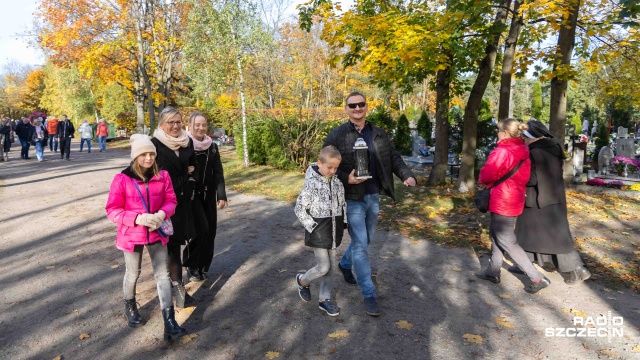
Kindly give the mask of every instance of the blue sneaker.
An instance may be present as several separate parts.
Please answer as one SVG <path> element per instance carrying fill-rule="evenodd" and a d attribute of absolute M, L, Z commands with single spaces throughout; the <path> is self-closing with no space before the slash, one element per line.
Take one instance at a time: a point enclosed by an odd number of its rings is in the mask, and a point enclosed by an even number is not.
<path fill-rule="evenodd" d="M 331 302 L 331 300 L 327 299 L 327 300 L 320 302 L 319 303 L 319 309 L 323 310 L 324 311 L 330 316 L 338 316 L 340 311 L 339 307 Z"/>
<path fill-rule="evenodd" d="M 298 292 L 300 297 L 303 301 L 308 302 L 311 300 L 310 286 L 305 286 L 301 283 L 300 279 L 302 276 L 302 274 L 297 274 L 296 277 L 296 281 L 298 289 Z"/>
<path fill-rule="evenodd" d="M 364 299 L 364 303 L 365 313 L 371 316 L 379 316 L 380 312 L 376 301 L 376 297 L 367 297 L 365 298 Z"/>

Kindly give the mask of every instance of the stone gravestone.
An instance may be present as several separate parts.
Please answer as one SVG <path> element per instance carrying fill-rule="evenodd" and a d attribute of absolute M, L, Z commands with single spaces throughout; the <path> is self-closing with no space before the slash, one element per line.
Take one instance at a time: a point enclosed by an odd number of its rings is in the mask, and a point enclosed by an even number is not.
<path fill-rule="evenodd" d="M 598 155 L 598 168 L 601 175 L 605 175 L 610 173 L 610 167 L 612 163 L 612 160 L 614 156 L 613 151 L 607 146 L 603 146 Z"/>
<path fill-rule="evenodd" d="M 621 127 L 618 128 L 617 137 L 618 139 L 623 138 L 629 138 L 628 129 L 621 126 Z"/>
<path fill-rule="evenodd" d="M 412 156 L 424 156 L 426 155 L 422 152 L 426 150 L 426 143 L 425 139 L 418 135 L 413 135 L 412 143 L 413 145 L 412 152 Z"/>
<path fill-rule="evenodd" d="M 635 158 L 635 152 L 634 139 L 630 138 L 620 138 L 616 140 L 616 155 L 621 156 L 628 158 L 633 159 Z"/>

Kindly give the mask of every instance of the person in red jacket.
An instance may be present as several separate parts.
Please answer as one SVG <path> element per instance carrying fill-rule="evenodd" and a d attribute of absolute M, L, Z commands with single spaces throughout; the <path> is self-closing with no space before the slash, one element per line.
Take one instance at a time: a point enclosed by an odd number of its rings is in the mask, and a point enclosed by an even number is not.
<path fill-rule="evenodd" d="M 550 281 L 532 264 L 525 252 L 518 244 L 514 231 L 516 219 L 523 211 L 525 201 L 526 185 L 530 176 L 530 168 L 529 149 L 521 138 L 522 132 L 529 127 L 513 119 L 506 119 L 499 122 L 497 128 L 498 140 L 497 147 L 490 154 L 479 175 L 479 182 L 492 190 L 489 203 L 490 220 L 491 256 L 488 267 L 485 271 L 475 274 L 478 278 L 496 283 L 500 283 L 500 273 L 503 261 L 503 251 L 508 252 L 511 257 L 530 279 L 531 283 L 524 290 L 529 293 L 535 293 L 550 285 Z M 493 183 L 514 170 L 519 164 L 520 166 L 514 174 L 493 188 Z"/>
<path fill-rule="evenodd" d="M 106 206 L 107 217 L 117 225 L 116 248 L 123 251 L 126 268 L 123 284 L 125 308 L 125 315 L 130 327 L 142 326 L 143 320 L 138 311 L 135 297 L 136 285 L 140 272 L 143 248 L 146 247 L 151 259 L 157 286 L 158 295 L 164 319 L 164 339 L 169 340 L 186 335 L 186 330 L 177 325 L 172 299 L 172 290 L 168 267 L 168 253 L 166 245 L 170 239 L 155 231 L 174 214 L 177 202 L 171 179 L 166 171 L 160 171 L 156 162 L 156 149 L 147 135 L 135 134 L 130 137 L 131 147 L 131 165 L 115 176 L 112 182 Z"/>
<path fill-rule="evenodd" d="M 105 152 L 106 150 L 106 141 L 108 134 L 109 130 L 107 125 L 104 119 L 100 119 L 97 126 L 96 130 L 96 134 L 98 141 L 100 152 Z"/>

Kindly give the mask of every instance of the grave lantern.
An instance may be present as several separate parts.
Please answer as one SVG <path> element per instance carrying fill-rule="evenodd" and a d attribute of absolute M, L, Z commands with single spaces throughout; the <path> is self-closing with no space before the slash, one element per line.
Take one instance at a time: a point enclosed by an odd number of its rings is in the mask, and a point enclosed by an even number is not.
<path fill-rule="evenodd" d="M 363 138 L 358 138 L 354 144 L 355 160 L 355 177 L 358 179 L 367 179 L 371 177 L 368 171 L 369 169 L 369 159 L 368 146 Z"/>

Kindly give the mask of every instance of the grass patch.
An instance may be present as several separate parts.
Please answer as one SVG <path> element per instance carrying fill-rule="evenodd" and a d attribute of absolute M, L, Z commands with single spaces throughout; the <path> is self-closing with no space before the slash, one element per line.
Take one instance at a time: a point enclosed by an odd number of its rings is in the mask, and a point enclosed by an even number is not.
<path fill-rule="evenodd" d="M 244 168 L 242 160 L 237 157 L 236 153 L 222 149 L 221 156 L 225 174 L 225 183 L 227 187 L 235 191 L 252 194 L 261 195 L 271 200 L 284 201 L 291 203 L 295 203 L 304 183 L 304 174 L 300 173 L 275 169 L 267 166 L 253 165 L 248 168 Z"/>

